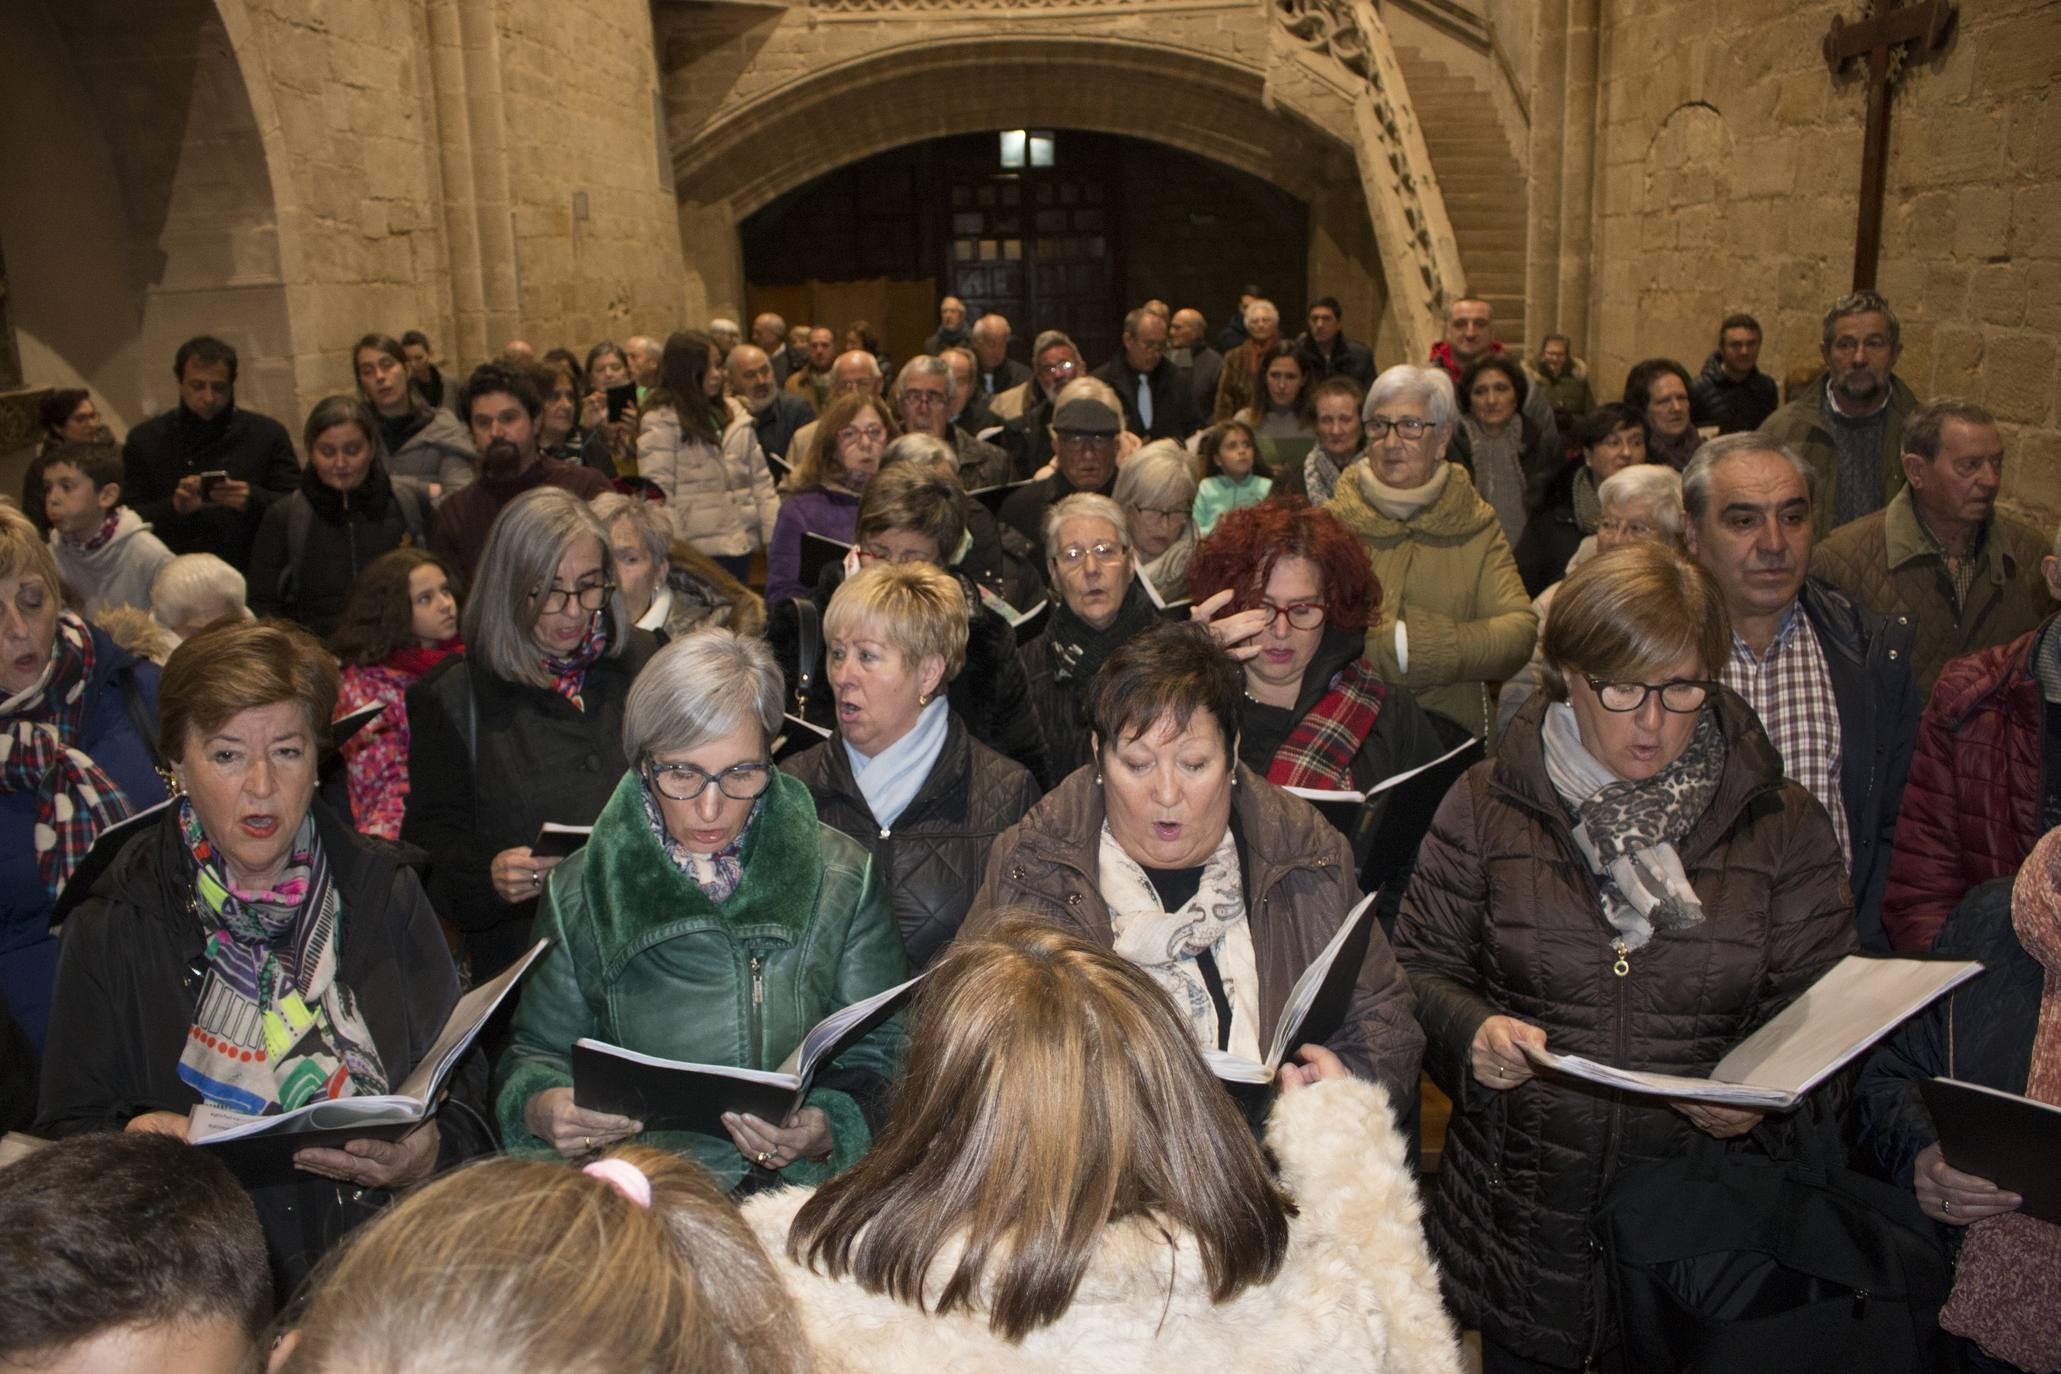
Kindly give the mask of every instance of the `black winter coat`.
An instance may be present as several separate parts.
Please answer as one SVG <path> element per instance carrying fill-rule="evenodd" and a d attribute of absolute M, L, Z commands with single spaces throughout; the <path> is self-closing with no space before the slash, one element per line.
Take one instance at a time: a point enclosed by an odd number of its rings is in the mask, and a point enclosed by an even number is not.
<path fill-rule="evenodd" d="M 188 1112 L 201 1098 L 176 1072 L 205 978 L 205 932 L 193 909 L 193 868 L 173 810 L 128 843 L 65 924 L 49 1044 L 41 1086 L 38 1134 L 57 1137 L 122 1128 L 133 1116 L 152 1111 Z M 420 883 L 395 846 L 358 834 L 317 804 L 313 813 L 343 906 L 338 939 L 338 978 L 353 991 L 391 1084 L 402 1083 L 434 1041 L 459 996 L 459 982 L 441 928 Z M 266 1237 L 277 1293 L 284 1299 L 326 1249 L 391 1198 L 384 1190 L 357 1190 L 311 1175 L 249 1187 Z M 495 1148 L 487 1113 L 487 1063 L 475 1049 L 454 1073 L 438 1117 L 440 1169 Z"/>
<path fill-rule="evenodd" d="M 1706 359 L 1698 376 L 1690 388 L 1693 423 L 1698 426 L 1716 425 L 1720 435 L 1757 430 L 1781 404 L 1777 383 L 1771 376 L 1757 369 L 1744 381 L 1734 381 L 1723 369 L 1721 352 L 1713 351 Z"/>
<path fill-rule="evenodd" d="M 883 874 L 912 972 L 932 963 L 956 933 L 981 882 L 989 849 L 996 836 L 1020 820 L 1042 795 L 1027 770 L 974 740 L 954 711 L 935 763 L 916 795 L 891 830 L 878 824 L 856 783 L 846 748 L 835 736 L 782 763 L 783 769 L 805 782 L 814 798 L 819 819 L 866 847 Z"/>
<path fill-rule="evenodd" d="M 1114 621 L 1103 632 L 1088 632 L 1056 597 L 1044 630 L 1017 651 L 1038 726 L 1043 733 L 1043 757 L 1050 774 L 1038 779 L 1047 792 L 1091 759 L 1090 730 L 1083 717 L 1086 687 L 1106 657 L 1119 644 L 1155 621 L 1157 614 L 1142 587 L 1134 580 Z M 1057 644 L 1059 635 L 1083 640 L 1086 652 L 1079 662 L 1071 662 Z"/>
<path fill-rule="evenodd" d="M 1120 351 L 1091 374 L 1111 386 L 1121 403 L 1126 429 L 1142 438 L 1184 440 L 1202 426 L 1193 409 L 1190 380 L 1174 362 L 1163 357 L 1150 373 L 1144 374 L 1154 407 L 1152 423 L 1147 427 L 1138 408 L 1137 388 L 1140 374 L 1129 366 L 1127 357 Z"/>
<path fill-rule="evenodd" d="M 620 655 L 600 658 L 588 669 L 581 710 L 550 688 L 510 682 L 482 669 L 464 652 L 450 656 L 408 689 L 410 791 L 401 836 L 429 854 L 429 894 L 440 914 L 461 932 L 475 982 L 491 977 L 526 949 L 537 908 L 535 897 L 510 906 L 495 892 L 488 870 L 495 853 L 532 844 L 544 822 L 591 825 L 630 766 L 621 749 L 623 713 L 631 681 L 658 647 L 650 632 L 632 629 Z"/>
<path fill-rule="evenodd" d="M 356 579 L 375 558 L 410 541 L 427 547 L 432 518 L 430 503 L 420 487 L 395 488 L 381 462 L 374 461 L 359 489 L 346 494 L 321 483 L 312 464 L 304 471 L 300 489 L 267 509 L 253 548 L 248 584 L 250 608 L 259 615 L 288 617 L 323 638 L 335 629 Z M 292 555 L 290 534 L 293 511 L 303 504 L 310 510 L 306 539 L 297 565 Z M 404 512 L 403 501 L 414 507 Z"/>
<path fill-rule="evenodd" d="M 1586 470 L 1585 460 L 1579 459 L 1564 464 L 1545 487 L 1540 506 L 1532 512 L 1513 555 L 1528 595 L 1535 597 L 1565 576 L 1568 564 L 1590 531 L 1583 528 L 1575 510 L 1575 484 L 1579 474 Z"/>
<path fill-rule="evenodd" d="M 175 554 L 214 553 L 242 572 L 249 568 L 252 545 L 266 508 L 297 488 L 302 471 L 286 428 L 271 417 L 231 407 L 211 421 L 200 420 L 181 404 L 134 427 L 123 447 L 123 499 Z M 184 477 L 216 470 L 226 471 L 230 478 L 250 484 L 249 502 L 242 511 L 207 502 L 188 515 L 177 514 L 171 496 Z"/>

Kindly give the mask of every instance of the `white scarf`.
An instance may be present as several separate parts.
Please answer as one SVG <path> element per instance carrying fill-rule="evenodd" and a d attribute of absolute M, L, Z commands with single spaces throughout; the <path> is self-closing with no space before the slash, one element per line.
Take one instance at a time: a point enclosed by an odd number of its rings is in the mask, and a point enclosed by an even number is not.
<path fill-rule="evenodd" d="M 1405 523 L 1434 504 L 1442 494 L 1450 475 L 1450 463 L 1442 460 L 1437 463 L 1431 478 L 1417 488 L 1404 489 L 1387 486 L 1375 475 L 1372 460 L 1368 459 L 1355 467 L 1363 498 L 1380 513 L 1392 520 Z"/>
<path fill-rule="evenodd" d="M 846 741 L 841 740 L 859 788 L 877 822 L 884 828 L 892 827 L 913 800 L 933 768 L 947 733 L 948 705 L 942 692 L 919 712 L 916 723 L 899 739 L 869 759 Z"/>
<path fill-rule="evenodd" d="M 1233 1014 L 1225 1047 L 1232 1054 L 1257 1062 L 1260 1058 L 1258 993 L 1259 983 L 1236 845 L 1229 826 L 1206 862 L 1196 893 L 1179 911 L 1167 913 L 1146 872 L 1120 845 L 1104 820 L 1099 843 L 1098 886 L 1111 914 L 1116 953 L 1148 974 L 1171 998 L 1202 1049 L 1219 1047 L 1218 1013 L 1196 960 L 1202 952 L 1212 954 Z"/>

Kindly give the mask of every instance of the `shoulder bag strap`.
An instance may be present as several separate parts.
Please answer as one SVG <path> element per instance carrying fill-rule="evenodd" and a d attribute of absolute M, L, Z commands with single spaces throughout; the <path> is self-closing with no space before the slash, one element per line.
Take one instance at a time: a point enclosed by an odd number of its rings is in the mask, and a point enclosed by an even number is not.
<path fill-rule="evenodd" d="M 804 718 L 817 664 L 822 651 L 820 612 L 812 598 L 805 594 L 794 599 L 797 616 L 797 671 L 794 689 L 794 716 Z"/>

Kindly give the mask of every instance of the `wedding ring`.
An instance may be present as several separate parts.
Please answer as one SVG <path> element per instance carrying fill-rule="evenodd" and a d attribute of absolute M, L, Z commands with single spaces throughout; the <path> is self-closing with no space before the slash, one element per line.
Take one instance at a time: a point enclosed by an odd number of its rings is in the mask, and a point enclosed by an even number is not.
<path fill-rule="evenodd" d="M 585 1137 L 585 1146 L 587 1151 L 591 1152 L 595 1146 L 591 1135 Z"/>
<path fill-rule="evenodd" d="M 1941 1204 L 1943 1212 L 1951 1213 L 1952 1208 L 1952 1203 L 1950 1199 L 1943 1198 Z"/>
<path fill-rule="evenodd" d="M 532 870 L 530 875 L 532 879 L 533 887 L 541 888 L 542 879 L 540 870 Z"/>
<path fill-rule="evenodd" d="M 768 1165 L 772 1157 L 771 1152 L 762 1150 L 756 1154 L 756 1162 L 759 1166 L 764 1167 Z"/>

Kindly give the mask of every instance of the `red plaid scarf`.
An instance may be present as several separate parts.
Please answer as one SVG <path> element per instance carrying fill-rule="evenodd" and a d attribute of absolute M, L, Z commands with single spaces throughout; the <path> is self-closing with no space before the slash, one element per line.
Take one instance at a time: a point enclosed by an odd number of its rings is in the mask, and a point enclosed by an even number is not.
<path fill-rule="evenodd" d="M 39 878 L 53 899 L 101 830 L 129 815 L 134 808 L 120 788 L 88 755 L 74 746 L 81 736 L 95 660 L 91 631 L 83 620 L 67 610 L 59 615 L 51 663 L 42 681 L 0 705 L 0 792 L 36 792 L 37 808 L 33 839 Z"/>
<path fill-rule="evenodd" d="M 585 677 L 592 664 L 607 650 L 608 636 L 603 617 L 597 613 L 583 638 L 571 653 L 561 658 L 545 657 L 542 665 L 553 678 L 553 689 L 568 700 L 576 709 L 584 710 L 583 695 Z"/>
<path fill-rule="evenodd" d="M 1352 761 L 1377 722 L 1385 696 L 1385 686 L 1364 659 L 1356 659 L 1334 676 L 1324 696 L 1297 722 L 1268 765 L 1267 780 L 1276 785 L 1338 790 L 1353 789 Z"/>

